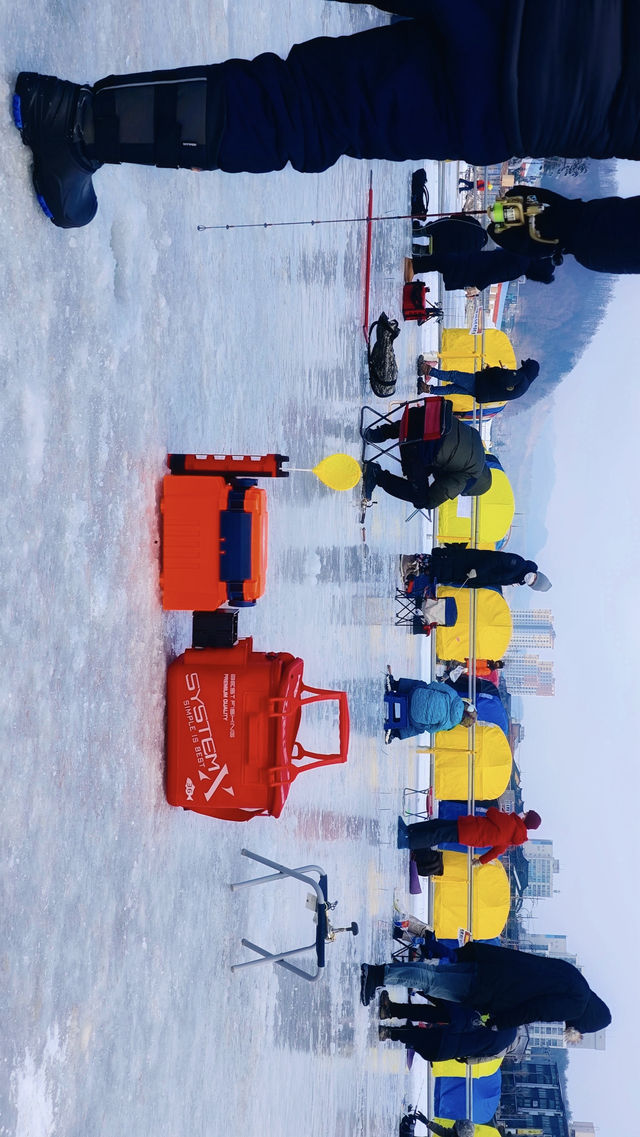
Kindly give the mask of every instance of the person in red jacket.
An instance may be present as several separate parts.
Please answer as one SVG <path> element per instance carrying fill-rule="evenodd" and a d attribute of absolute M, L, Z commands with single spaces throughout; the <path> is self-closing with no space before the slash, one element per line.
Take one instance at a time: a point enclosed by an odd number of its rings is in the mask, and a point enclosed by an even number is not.
<path fill-rule="evenodd" d="M 515 813 L 505 813 L 491 806 L 485 816 L 463 815 L 454 820 L 437 819 L 406 825 L 402 818 L 398 818 L 398 848 L 408 848 L 412 850 L 428 849 L 441 844 L 460 844 L 476 848 L 489 847 L 488 851 L 481 856 L 473 858 L 476 863 L 485 864 L 505 853 L 510 846 L 525 844 L 528 839 L 528 831 L 537 829 L 541 823 L 541 816 L 531 809 L 522 816 Z"/>

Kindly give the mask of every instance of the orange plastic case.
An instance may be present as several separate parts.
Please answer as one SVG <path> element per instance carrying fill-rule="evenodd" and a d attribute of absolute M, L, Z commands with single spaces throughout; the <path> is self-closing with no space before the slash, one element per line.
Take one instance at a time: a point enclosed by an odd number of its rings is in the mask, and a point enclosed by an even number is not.
<path fill-rule="evenodd" d="M 169 667 L 167 686 L 167 799 L 170 804 L 225 820 L 245 821 L 257 816 L 280 816 L 293 781 L 303 770 L 346 762 L 349 738 L 349 715 L 346 693 L 308 687 L 303 681 L 303 661 L 287 653 L 254 653 L 251 637 L 225 649 L 189 649 Z M 297 741 L 302 709 L 307 703 L 337 699 L 339 706 L 339 751 L 334 754 L 319 754 L 307 750 Z"/>
<path fill-rule="evenodd" d="M 268 510 L 265 490 L 250 484 L 229 484 L 219 476 L 191 477 L 166 475 L 163 480 L 162 512 L 163 533 L 161 584 L 164 610 L 213 610 L 228 601 L 241 606 L 255 603 L 265 592 L 268 542 Z"/>

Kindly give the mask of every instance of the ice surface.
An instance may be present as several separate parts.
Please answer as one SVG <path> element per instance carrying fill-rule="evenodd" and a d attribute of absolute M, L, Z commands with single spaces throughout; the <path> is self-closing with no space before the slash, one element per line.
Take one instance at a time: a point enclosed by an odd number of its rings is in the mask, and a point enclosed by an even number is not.
<path fill-rule="evenodd" d="M 5 13 L 3 24 L 2 298 L 0 411 L 4 452 L 0 521 L 0 614 L 5 675 L 0 690 L 2 750 L 2 904 L 0 918 L 0 1134 L 21 1137 L 188 1137 L 223 1134 L 392 1134 L 408 1084 L 401 1049 L 378 1044 L 374 1018 L 358 1004 L 359 962 L 388 954 L 393 886 L 401 882 L 404 861 L 394 848 L 395 817 L 408 770 L 408 750 L 384 748 L 380 732 L 382 677 L 388 660 L 397 672 L 416 666 L 416 642 L 391 625 L 397 554 L 418 548 L 421 523 L 405 524 L 402 504 L 383 502 L 368 517 L 368 549 L 361 542 L 354 494 L 334 495 L 305 473 L 268 485 L 271 527 L 268 595 L 240 624 L 262 650 L 289 650 L 305 659 L 310 684 L 349 689 L 353 738 L 348 766 L 308 774 L 294 785 L 282 820 L 229 825 L 171 809 L 163 799 L 165 664 L 189 643 L 189 618 L 160 610 L 158 498 L 166 451 L 286 452 L 302 468 L 339 449 L 359 456 L 356 415 L 367 388 L 361 335 L 364 233 L 362 225 L 198 233 L 196 224 L 359 215 L 366 204 L 368 166 L 347 160 L 322 177 L 285 172 L 261 178 L 110 167 L 95 178 L 101 208 L 94 224 L 73 234 L 55 229 L 39 211 L 30 187 L 29 156 L 10 120 L 10 96 L 18 69 L 35 69 L 85 81 L 112 72 L 208 61 L 288 46 L 315 33 L 338 33 L 382 19 L 370 9 L 290 0 L 199 0 L 112 5 L 34 1 Z M 338 923 L 360 922 L 360 938 L 342 937 L 328 949 L 327 977 L 312 987 L 272 967 L 231 975 L 228 965 L 245 957 L 242 934 L 276 948 L 301 900 L 292 884 L 231 895 L 228 883 L 252 872 L 239 853 L 243 844 L 291 865 L 318 861 L 327 868 Z M 401 258 L 410 252 L 409 225 L 394 223 L 375 233 L 372 313 L 400 314 Z M 374 164 L 376 211 L 403 212 L 407 206 L 410 168 Z M 413 355 L 433 342 L 433 331 L 406 327 L 396 344 L 403 394 L 413 393 Z M 389 619 L 376 625 L 368 599 L 381 596 Z"/>

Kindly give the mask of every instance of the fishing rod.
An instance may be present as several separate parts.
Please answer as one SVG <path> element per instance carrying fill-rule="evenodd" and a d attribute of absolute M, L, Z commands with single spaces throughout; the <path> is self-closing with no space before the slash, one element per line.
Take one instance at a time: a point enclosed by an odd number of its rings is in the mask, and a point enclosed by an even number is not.
<path fill-rule="evenodd" d="M 274 222 L 265 222 L 207 225 L 198 224 L 196 229 L 200 232 L 214 230 L 223 230 L 285 227 L 314 226 L 334 224 L 346 224 L 380 222 L 400 220 L 419 220 L 425 223 L 430 220 L 455 216 L 460 211 L 446 211 L 439 213 L 429 213 L 421 215 L 419 219 L 413 214 L 364 216 L 344 218 L 297 220 Z M 465 211 L 465 216 L 487 215 L 487 209 L 480 209 L 471 211 Z"/>

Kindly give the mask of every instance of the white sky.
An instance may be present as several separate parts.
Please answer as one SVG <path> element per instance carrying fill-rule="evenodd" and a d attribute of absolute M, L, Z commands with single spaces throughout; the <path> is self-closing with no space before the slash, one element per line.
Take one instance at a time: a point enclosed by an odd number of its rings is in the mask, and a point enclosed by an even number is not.
<path fill-rule="evenodd" d="M 570 1103 L 575 1119 L 595 1121 L 602 1136 L 636 1132 L 637 1051 L 640 998 L 637 834 L 640 830 L 638 645 L 640 641 L 640 526 L 638 521 L 640 442 L 640 278 L 620 277 L 605 321 L 575 370 L 563 382 L 555 398 L 553 420 L 556 481 L 546 517 L 549 541 L 536 558 L 554 583 L 549 599 L 554 614 L 556 698 L 525 699 L 525 739 L 519 751 L 527 805 L 544 815 L 539 836 L 552 839 L 560 864 L 559 895 L 538 904 L 535 930 L 567 934 L 569 950 L 577 953 L 591 985 L 611 1007 L 613 1016 L 605 1053 L 581 1052 L 572 1054 L 569 1085 Z M 620 195 L 640 194 L 640 169 L 637 163 L 620 163 Z"/>

